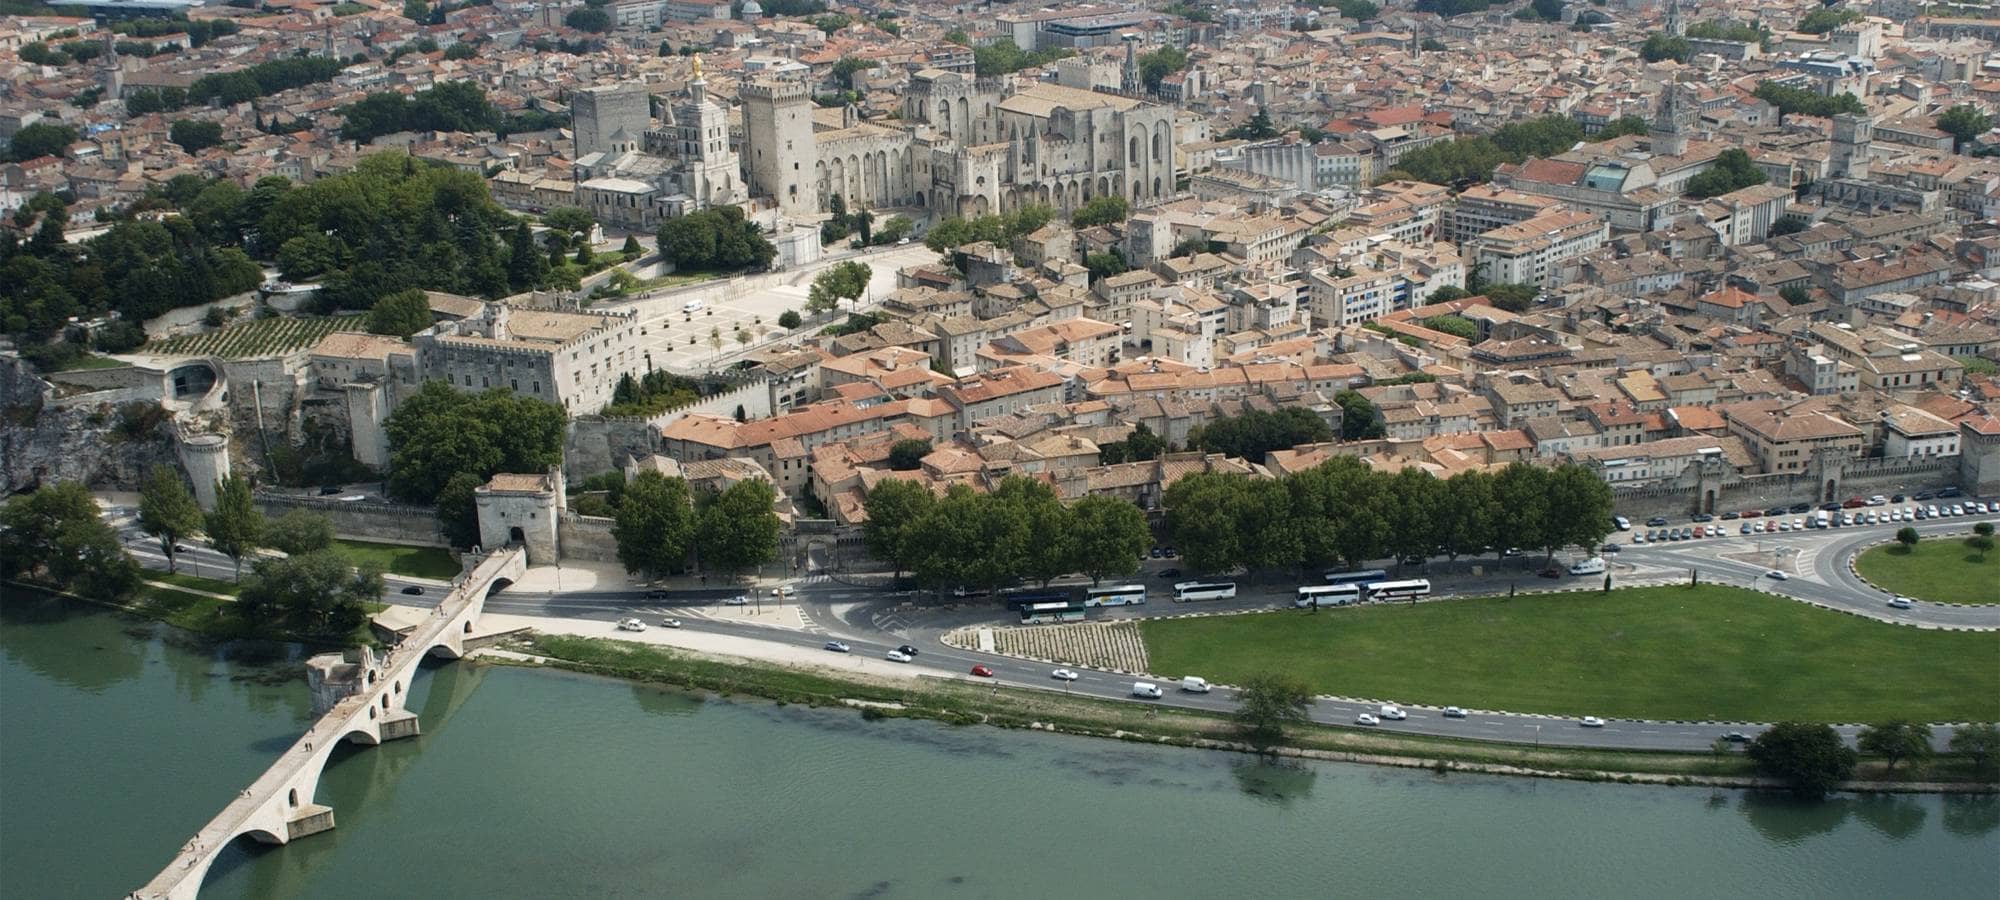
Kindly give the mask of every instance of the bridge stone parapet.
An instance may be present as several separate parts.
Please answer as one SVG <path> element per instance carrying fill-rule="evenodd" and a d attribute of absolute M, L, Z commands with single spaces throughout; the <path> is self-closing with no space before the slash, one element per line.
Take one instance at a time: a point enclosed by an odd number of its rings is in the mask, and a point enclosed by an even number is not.
<path fill-rule="evenodd" d="M 418 717 L 406 708 L 411 679 L 425 655 L 458 659 L 488 636 L 477 633 L 476 623 L 489 592 L 519 578 L 526 568 L 524 552 L 516 547 L 490 553 L 452 587 L 429 618 L 377 661 L 363 655 L 356 690 L 338 698 L 282 756 L 184 845 L 168 866 L 131 897 L 194 900 L 208 871 L 224 848 L 244 835 L 264 843 L 281 844 L 335 827 L 333 809 L 314 802 L 319 779 L 335 748 L 344 742 L 370 746 L 420 734 Z"/>

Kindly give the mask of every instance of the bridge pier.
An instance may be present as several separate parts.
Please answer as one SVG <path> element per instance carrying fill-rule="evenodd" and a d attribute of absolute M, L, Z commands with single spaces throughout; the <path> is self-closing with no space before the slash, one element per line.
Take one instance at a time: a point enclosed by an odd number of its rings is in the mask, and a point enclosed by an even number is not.
<path fill-rule="evenodd" d="M 384 717 L 380 727 L 380 740 L 385 741 L 405 739 L 418 736 L 421 732 L 418 716 L 406 710 L 396 710 Z"/>

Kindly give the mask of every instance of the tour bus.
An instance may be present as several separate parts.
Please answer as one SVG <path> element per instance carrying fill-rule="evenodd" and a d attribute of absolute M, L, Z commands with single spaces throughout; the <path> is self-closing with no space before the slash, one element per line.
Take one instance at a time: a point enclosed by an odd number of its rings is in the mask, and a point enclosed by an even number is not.
<path fill-rule="evenodd" d="M 1200 601 L 1222 599 L 1234 599 L 1238 591 L 1234 582 L 1220 583 L 1180 582 L 1174 585 L 1176 602 Z"/>
<path fill-rule="evenodd" d="M 1388 576 L 1385 570 L 1360 570 L 1354 571 L 1325 572 L 1325 580 L 1330 585 L 1352 584 L 1363 585 L 1387 580 Z"/>
<path fill-rule="evenodd" d="M 1087 589 L 1083 606 L 1094 607 L 1145 604 L 1147 600 L 1147 591 L 1143 585 L 1134 584 Z"/>
<path fill-rule="evenodd" d="M 1359 584 L 1342 584 L 1321 586 L 1302 586 L 1298 588 L 1295 606 L 1301 608 L 1317 606 L 1342 606 L 1360 602 L 1362 590 Z"/>
<path fill-rule="evenodd" d="M 1431 584 L 1426 578 L 1401 581 L 1382 581 L 1367 586 L 1368 600 L 1377 602 L 1410 599 L 1428 596 L 1431 592 Z"/>
<path fill-rule="evenodd" d="M 1082 603 L 1072 600 L 1066 600 L 1038 603 L 1021 609 L 1021 622 L 1025 625 L 1083 621 L 1087 617 Z"/>
<path fill-rule="evenodd" d="M 1027 589 L 1001 592 L 1007 609 L 1016 611 L 1025 610 L 1033 606 L 1050 603 L 1067 603 L 1073 599 L 1073 593 L 1069 589 L 1053 588 L 1045 590 Z"/>

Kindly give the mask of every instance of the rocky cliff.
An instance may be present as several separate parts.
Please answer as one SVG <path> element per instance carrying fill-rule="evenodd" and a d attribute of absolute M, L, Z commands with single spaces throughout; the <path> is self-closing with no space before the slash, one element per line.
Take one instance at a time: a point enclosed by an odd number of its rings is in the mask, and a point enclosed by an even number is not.
<path fill-rule="evenodd" d="M 156 463 L 178 466 L 168 414 L 156 403 L 90 403 L 87 394 L 73 402 L 57 404 L 55 389 L 17 358 L 0 357 L 0 478 L 4 478 L 3 495 L 33 489 L 42 484 L 62 480 L 79 480 L 94 488 L 137 490 L 150 467 Z"/>

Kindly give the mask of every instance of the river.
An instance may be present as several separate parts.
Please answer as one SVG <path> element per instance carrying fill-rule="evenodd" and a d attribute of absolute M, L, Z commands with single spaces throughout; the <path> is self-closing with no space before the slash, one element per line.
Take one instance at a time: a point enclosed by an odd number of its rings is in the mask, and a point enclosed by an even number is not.
<path fill-rule="evenodd" d="M 1275 765 L 1236 755 L 921 722 L 863 720 L 854 712 L 706 700 L 663 689 L 558 673 L 450 662 L 427 669 L 411 689 L 424 736 L 335 758 L 318 795 L 336 810 L 338 828 L 281 849 L 237 845 L 216 864 L 202 897 L 700 897 L 1213 897 L 1398 896 L 1673 897 L 1730 890 L 1770 897 L 1993 896 L 2000 883 L 2000 798 L 1840 797 L 1818 805 L 1738 792 L 1539 781 L 1329 764 Z M 142 882 L 303 729 L 307 706 L 297 649 L 214 644 L 172 629 L 56 602 L 15 599 L 0 604 L 0 869 L 9 897 L 118 897 Z"/>

